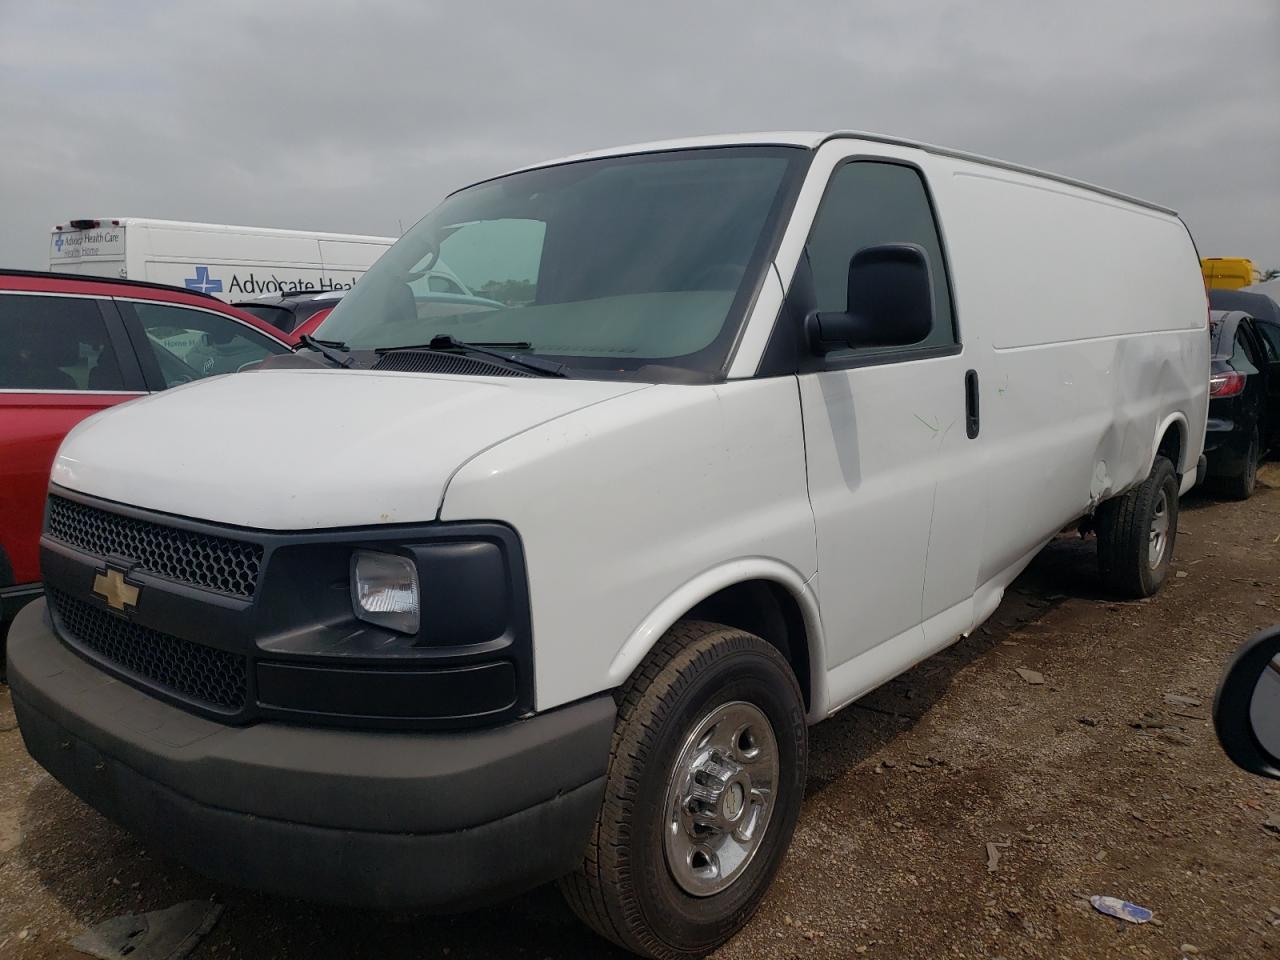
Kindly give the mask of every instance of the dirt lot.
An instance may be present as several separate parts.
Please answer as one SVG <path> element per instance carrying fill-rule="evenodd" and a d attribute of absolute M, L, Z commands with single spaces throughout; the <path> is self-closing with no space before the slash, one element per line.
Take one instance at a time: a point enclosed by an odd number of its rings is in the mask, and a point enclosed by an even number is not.
<path fill-rule="evenodd" d="M 1280 786 L 1235 771 L 1221 756 L 1206 717 L 1219 673 L 1227 653 L 1256 629 L 1280 620 L 1280 468 L 1270 466 L 1256 499 L 1240 505 L 1193 495 L 1182 509 L 1175 576 L 1155 601 L 1121 604 L 1099 596 L 1091 543 L 1062 538 L 1040 556 L 986 627 L 813 731 L 808 795 L 793 848 L 770 895 L 750 927 L 717 955 L 721 958 L 1153 957 L 1280 957 L 1280 834 L 1263 827 L 1268 816 L 1280 818 Z M 63 942 L 85 926 L 120 913 L 156 909 L 190 897 L 225 903 L 223 918 L 192 955 L 197 958 L 598 958 L 618 955 L 584 931 L 549 888 L 483 913 L 444 919 L 405 919 L 320 908 L 238 892 L 212 883 L 144 848 L 67 794 L 28 759 L 15 728 L 6 689 L 0 688 L 0 958 L 80 957 Z M 1153 909 L 1158 923 L 1133 927 L 1095 913 L 1084 899 L 1094 893 L 1117 895 Z M 988 869 L 987 843 L 1005 844 L 993 872 Z M 1015 672 L 1020 667 L 1040 672 L 1046 682 L 1034 686 Z M 1193 698 L 1201 704 L 1168 703 L 1167 695 Z"/>

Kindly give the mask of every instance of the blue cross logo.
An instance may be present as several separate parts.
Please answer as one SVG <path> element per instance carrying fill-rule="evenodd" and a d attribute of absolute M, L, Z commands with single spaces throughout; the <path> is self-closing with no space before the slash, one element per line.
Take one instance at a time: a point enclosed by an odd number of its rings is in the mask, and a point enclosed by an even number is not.
<path fill-rule="evenodd" d="M 61 250 L 64 244 L 63 236 L 60 232 L 56 237 L 54 243 L 56 250 L 60 253 Z"/>
<path fill-rule="evenodd" d="M 223 291 L 223 284 L 221 280 L 209 277 L 209 267 L 201 265 L 195 268 L 195 277 L 184 279 L 185 288 L 207 293 L 219 293 Z"/>

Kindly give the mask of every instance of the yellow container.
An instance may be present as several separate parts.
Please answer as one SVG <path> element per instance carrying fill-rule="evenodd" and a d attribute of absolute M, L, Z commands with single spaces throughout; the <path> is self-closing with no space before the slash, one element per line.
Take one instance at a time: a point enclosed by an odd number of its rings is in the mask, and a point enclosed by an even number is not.
<path fill-rule="evenodd" d="M 1201 259 L 1202 272 L 1207 289 L 1236 289 L 1253 284 L 1258 278 L 1251 259 L 1243 258 L 1211 257 Z"/>

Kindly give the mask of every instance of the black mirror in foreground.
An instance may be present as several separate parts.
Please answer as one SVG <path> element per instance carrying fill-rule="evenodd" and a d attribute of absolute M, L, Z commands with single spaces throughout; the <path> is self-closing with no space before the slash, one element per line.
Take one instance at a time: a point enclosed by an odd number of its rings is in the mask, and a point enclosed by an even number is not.
<path fill-rule="evenodd" d="M 899 243 L 863 248 L 852 257 L 849 268 L 846 313 L 813 312 L 806 319 L 807 334 L 814 352 L 820 355 L 848 347 L 905 346 L 918 343 L 928 337 L 933 325 L 932 286 L 928 259 L 924 249 L 915 244 Z"/>
<path fill-rule="evenodd" d="M 1238 766 L 1257 775 L 1280 779 L 1280 624 L 1256 635 L 1238 650 L 1227 667 L 1216 695 L 1213 712 L 1215 729 L 1227 756 Z"/>

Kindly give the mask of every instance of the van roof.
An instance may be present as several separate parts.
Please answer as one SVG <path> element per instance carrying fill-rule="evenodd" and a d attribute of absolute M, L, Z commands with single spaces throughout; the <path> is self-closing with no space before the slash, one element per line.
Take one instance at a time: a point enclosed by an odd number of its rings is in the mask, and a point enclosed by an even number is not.
<path fill-rule="evenodd" d="M 247 232 L 259 235 L 361 242 L 389 244 L 395 241 L 396 237 L 344 234 L 312 231 L 211 223 L 177 221 L 162 219 L 134 217 L 99 217 L 90 219 L 114 226 L 153 226 L 176 229 L 196 229 L 208 232 Z M 52 232 L 70 228 L 70 220 L 52 227 Z"/>
<path fill-rule="evenodd" d="M 795 146 L 813 150 L 830 140 L 841 139 L 859 140 L 912 148 L 935 154 L 1044 178 L 1094 192 L 1177 217 L 1176 211 L 1148 201 L 1090 183 L 1030 167 L 976 154 L 903 138 L 862 131 L 841 130 L 825 132 L 803 131 L 781 131 L 703 136 L 633 144 L 581 153 L 531 165 L 520 169 L 533 169 L 590 159 L 680 149 L 743 145 L 768 146 Z"/>

